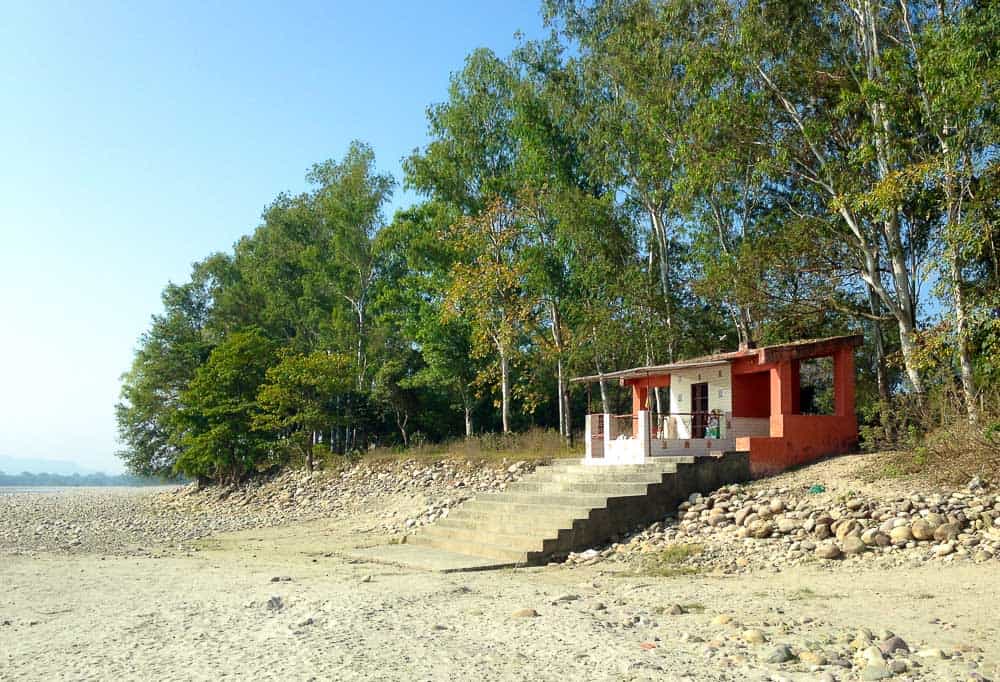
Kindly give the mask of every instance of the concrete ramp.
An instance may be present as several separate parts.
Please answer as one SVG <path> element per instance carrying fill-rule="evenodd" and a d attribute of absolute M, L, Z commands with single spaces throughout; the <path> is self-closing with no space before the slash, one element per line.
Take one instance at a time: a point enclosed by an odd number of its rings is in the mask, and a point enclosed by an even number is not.
<path fill-rule="evenodd" d="M 455 553 L 427 546 L 404 544 L 395 544 L 350 550 L 341 554 L 346 558 L 362 562 L 444 573 L 490 570 L 513 567 L 513 563 L 464 554 Z"/>
<path fill-rule="evenodd" d="M 603 543 L 616 534 L 626 532 L 638 525 L 661 519 L 694 492 L 706 493 L 723 485 L 748 480 L 750 476 L 749 453 L 727 452 L 719 455 L 657 458 L 652 464 L 588 466 L 575 459 L 537 468 L 534 473 L 511 485 L 502 493 L 482 494 L 467 502 L 447 517 L 407 538 L 401 547 L 429 548 L 464 557 L 480 557 L 496 566 L 537 564 Z"/>

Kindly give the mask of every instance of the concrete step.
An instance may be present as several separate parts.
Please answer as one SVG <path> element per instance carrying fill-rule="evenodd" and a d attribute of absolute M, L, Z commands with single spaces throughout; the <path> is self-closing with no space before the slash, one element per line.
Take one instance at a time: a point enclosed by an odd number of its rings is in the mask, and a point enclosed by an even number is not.
<path fill-rule="evenodd" d="M 550 506 L 558 506 L 581 507 L 590 509 L 597 508 L 602 508 L 606 506 L 609 498 L 619 496 L 612 495 L 564 492 L 547 493 L 543 492 L 504 492 L 495 494 L 494 500 L 503 503 Z"/>
<path fill-rule="evenodd" d="M 445 528 L 464 529 L 477 529 L 497 533 L 517 535 L 532 533 L 543 537 L 556 536 L 560 530 L 570 530 L 578 519 L 567 518 L 556 520 L 546 517 L 524 516 L 513 516 L 505 517 L 498 514 L 478 516 L 467 516 L 456 518 L 449 517 L 438 521 L 435 525 Z"/>
<path fill-rule="evenodd" d="M 478 556 L 506 564 L 540 563 L 548 557 L 561 555 L 571 550 L 588 547 L 635 525 L 659 518 L 694 491 L 705 492 L 711 487 L 749 477 L 749 459 L 730 456 L 726 461 L 709 458 L 696 458 L 688 453 L 638 465 L 590 466 L 575 460 L 556 461 L 509 485 L 504 492 L 479 494 L 433 525 L 425 527 L 407 539 L 406 543 L 465 555 Z"/>
<path fill-rule="evenodd" d="M 678 468 L 675 464 L 659 466 L 656 470 L 642 471 L 618 471 L 616 467 L 581 467 L 577 470 L 570 470 L 559 472 L 541 472 L 508 485 L 508 489 L 523 482 L 543 482 L 554 481 L 569 482 L 573 481 L 588 482 L 660 482 L 665 475 L 675 473 Z"/>
<path fill-rule="evenodd" d="M 532 475 L 549 472 L 584 471 L 588 472 L 595 471 L 646 472 L 658 471 L 667 466 L 681 464 L 690 464 L 694 462 L 694 456 L 689 452 L 681 455 L 666 457 L 661 461 L 653 461 L 641 464 L 616 464 L 612 465 L 592 464 L 584 464 L 580 461 L 574 464 L 564 464 L 538 467 Z"/>
<path fill-rule="evenodd" d="M 551 481 L 522 481 L 516 486 L 508 486 L 505 492 L 510 493 L 560 494 L 567 493 L 612 496 L 620 496 L 643 495 L 648 492 L 649 486 L 659 484 L 661 479 L 640 481 L 589 481 L 585 480 Z"/>
<path fill-rule="evenodd" d="M 419 535 L 438 540 L 454 540 L 474 544 L 486 544 L 526 552 L 540 552 L 546 549 L 545 544 L 554 545 L 559 531 L 548 534 L 528 534 L 502 533 L 490 530 L 477 528 L 456 528 L 442 527 L 436 524 L 424 528 Z"/>
<path fill-rule="evenodd" d="M 488 519 L 501 523 L 508 523 L 513 526 L 542 519 L 561 528 L 570 528 L 575 520 L 588 518 L 592 509 L 585 507 L 573 507 L 549 506 L 534 504 L 525 505 L 500 502 L 485 502 L 474 506 L 469 502 L 449 514 L 448 520 L 479 522 Z"/>
<path fill-rule="evenodd" d="M 466 541 L 443 538 L 437 538 L 419 534 L 412 536 L 408 536 L 406 540 L 407 544 L 437 548 L 445 551 L 484 557 L 520 565 L 529 563 L 541 554 L 537 552 L 526 552 L 485 543 L 471 543 Z"/>

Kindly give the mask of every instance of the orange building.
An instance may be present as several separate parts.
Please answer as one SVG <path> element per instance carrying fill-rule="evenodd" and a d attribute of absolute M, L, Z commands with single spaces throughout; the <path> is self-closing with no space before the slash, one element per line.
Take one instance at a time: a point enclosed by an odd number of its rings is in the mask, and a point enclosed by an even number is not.
<path fill-rule="evenodd" d="M 706 455 L 729 451 L 750 452 L 751 472 L 756 475 L 771 473 L 814 460 L 822 456 L 847 452 L 857 448 L 858 435 L 855 401 L 854 349 L 863 343 L 862 336 L 840 336 L 724 353 L 669 364 L 631 369 L 574 379 L 577 383 L 616 380 L 632 389 L 632 413 L 624 415 L 598 413 L 586 415 L 586 464 L 600 465 L 648 463 L 652 458 L 682 455 Z M 827 414 L 803 413 L 803 396 L 812 402 L 813 395 L 804 395 L 801 383 L 802 364 L 823 358 L 832 358 L 832 404 Z M 653 399 L 654 389 L 659 389 L 659 402 Z"/>

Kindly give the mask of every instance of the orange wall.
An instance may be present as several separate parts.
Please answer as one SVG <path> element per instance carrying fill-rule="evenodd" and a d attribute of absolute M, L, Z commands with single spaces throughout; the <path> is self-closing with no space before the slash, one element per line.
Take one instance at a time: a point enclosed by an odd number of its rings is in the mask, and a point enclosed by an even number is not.
<path fill-rule="evenodd" d="M 770 415 L 770 377 L 767 371 L 748 374 L 732 374 L 732 400 L 734 417 L 765 418 Z"/>
<path fill-rule="evenodd" d="M 823 456 L 853 451 L 857 446 L 857 420 L 855 416 L 807 415 L 780 415 L 772 418 L 772 430 L 777 426 L 781 431 L 769 438 L 763 437 L 737 438 L 736 450 L 750 450 L 751 472 L 756 476 L 778 472 L 791 467 L 813 461 Z"/>
<path fill-rule="evenodd" d="M 852 451 L 858 447 L 858 427 L 855 409 L 855 374 L 853 348 L 837 349 L 834 355 L 834 415 L 799 415 L 799 364 L 797 360 L 783 360 L 775 363 L 766 376 L 769 382 L 770 437 L 752 437 L 738 438 L 736 443 L 737 450 L 750 450 L 751 472 L 756 476 L 779 472 L 790 467 L 813 461 L 824 456 Z M 760 397 L 764 393 L 755 383 L 751 389 L 751 398 L 744 396 L 737 398 L 737 381 L 746 382 L 748 377 L 754 377 L 751 382 L 760 382 L 756 374 L 734 374 L 734 416 L 738 416 L 736 404 L 740 404 L 740 409 L 761 411 Z"/>

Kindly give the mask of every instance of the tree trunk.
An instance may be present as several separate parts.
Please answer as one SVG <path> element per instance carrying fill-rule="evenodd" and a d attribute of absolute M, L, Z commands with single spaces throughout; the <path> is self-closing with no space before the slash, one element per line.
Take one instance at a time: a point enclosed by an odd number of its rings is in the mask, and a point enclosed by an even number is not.
<path fill-rule="evenodd" d="M 561 359 L 557 359 L 557 389 L 558 417 L 559 431 L 561 436 L 566 437 L 565 412 L 565 407 L 562 363 Z"/>
<path fill-rule="evenodd" d="M 509 420 L 510 396 L 509 373 L 509 362 L 506 352 L 501 351 L 500 355 L 502 394 L 502 428 L 504 433 L 510 433 Z"/>
<path fill-rule="evenodd" d="M 964 284 L 960 259 L 957 247 L 954 243 L 949 243 L 948 248 L 949 273 L 951 280 L 954 312 L 958 342 L 958 353 L 962 386 L 967 415 L 970 422 L 975 423 L 979 420 L 978 399 L 978 389 L 973 372 L 973 366 L 967 316 L 965 305 L 963 288 Z"/>
<path fill-rule="evenodd" d="M 565 427 L 566 429 L 565 438 L 566 445 L 569 449 L 573 447 L 572 415 L 570 408 L 570 397 L 568 389 L 565 389 L 563 396 L 565 420 Z"/>
<path fill-rule="evenodd" d="M 400 413 L 396 412 L 396 421 L 402 437 L 404 448 L 409 447 L 408 436 L 406 428 L 408 423 L 409 415 L 407 414 L 401 417 Z"/>
<path fill-rule="evenodd" d="M 599 383 L 602 405 L 602 412 L 606 414 L 610 413 L 606 382 L 602 377 L 598 383 Z M 602 375 L 603 373 L 600 362 L 595 360 L 595 365 L 598 375 Z"/>
<path fill-rule="evenodd" d="M 473 437 L 473 429 L 472 414 L 471 407 L 466 403 L 464 407 L 465 436 L 467 439 Z"/>
<path fill-rule="evenodd" d="M 668 361 L 671 364 L 674 360 L 674 339 L 672 321 L 672 308 L 670 284 L 670 271 L 669 236 L 658 210 L 654 206 L 647 205 L 655 240 L 657 244 L 660 258 L 658 272 L 661 290 L 666 308 L 666 321 L 668 341 L 667 347 Z"/>
<path fill-rule="evenodd" d="M 890 399 L 884 343 L 880 322 L 875 318 L 872 322 L 872 333 L 875 349 L 875 361 L 879 398 L 883 405 L 887 405 Z M 881 317 L 881 306 L 871 286 L 867 286 L 870 311 L 874 318 Z"/>

